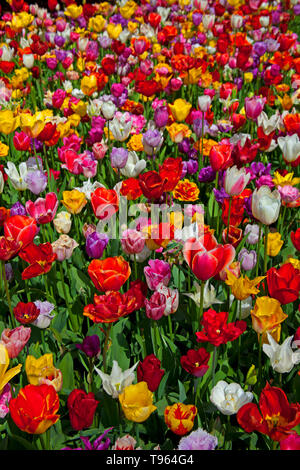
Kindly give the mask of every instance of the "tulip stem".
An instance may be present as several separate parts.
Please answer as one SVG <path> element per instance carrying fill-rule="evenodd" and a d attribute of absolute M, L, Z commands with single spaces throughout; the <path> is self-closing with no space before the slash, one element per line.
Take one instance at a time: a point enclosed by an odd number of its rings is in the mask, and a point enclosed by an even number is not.
<path fill-rule="evenodd" d="M 199 321 L 197 325 L 196 326 L 196 332 L 200 325 L 203 315 L 203 311 L 204 299 L 204 291 L 205 283 L 204 281 L 200 281 L 200 300 L 199 317 Z"/>
<path fill-rule="evenodd" d="M 73 325 L 73 316 L 69 302 L 65 286 L 64 275 L 63 271 L 62 262 L 59 262 L 60 275 L 60 279 L 62 284 L 63 293 L 65 300 L 68 312 L 70 324 L 71 324 L 71 329 L 74 331 L 76 331 L 76 326 L 78 325 Z"/>
<path fill-rule="evenodd" d="M 11 298 L 10 296 L 8 282 L 6 276 L 5 265 L 5 261 L 2 260 L 1 262 L 2 266 L 2 277 L 8 305 L 9 310 L 11 318 L 12 326 L 14 329 L 16 326 L 15 320 L 14 316 L 11 303 Z"/>
<path fill-rule="evenodd" d="M 232 201 L 232 197 L 230 197 L 229 200 L 228 218 L 227 226 L 226 243 L 228 243 L 229 235 L 230 221 L 231 209 Z"/>
<path fill-rule="evenodd" d="M 258 382 L 260 386 L 261 377 L 262 359 L 262 334 L 260 334 L 259 339 L 259 349 L 258 366 Z"/>
<path fill-rule="evenodd" d="M 258 275 L 259 259 L 260 250 L 261 244 L 261 239 L 262 227 L 262 223 L 260 223 L 259 226 L 259 236 L 257 246 L 257 256 L 256 271 L 256 275 L 255 277 L 259 276 Z"/>
<path fill-rule="evenodd" d="M 213 388 L 215 384 L 215 372 L 217 360 L 217 355 L 218 351 L 216 346 L 214 346 L 213 354 L 212 369 L 212 384 Z"/>
<path fill-rule="evenodd" d="M 264 274 L 265 274 L 267 270 L 268 254 L 268 238 L 269 228 L 266 224 L 265 231 L 264 248 Z"/>
<path fill-rule="evenodd" d="M 103 368 L 105 374 L 107 371 L 106 361 L 107 357 L 108 345 L 110 334 L 111 329 L 111 325 L 110 323 L 106 330 L 105 337 L 105 341 L 103 351 Z"/>

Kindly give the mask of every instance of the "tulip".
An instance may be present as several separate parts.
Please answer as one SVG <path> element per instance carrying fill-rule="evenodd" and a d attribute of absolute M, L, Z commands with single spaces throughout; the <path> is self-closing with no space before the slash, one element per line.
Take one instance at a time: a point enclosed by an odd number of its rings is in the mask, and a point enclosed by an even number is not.
<path fill-rule="evenodd" d="M 194 420 L 197 414 L 197 408 L 193 405 L 187 405 L 180 403 L 176 403 L 166 407 L 164 412 L 164 416 L 165 422 L 168 427 L 171 431 L 177 435 L 182 436 L 186 434 L 192 429 L 194 424 Z"/>
<path fill-rule="evenodd" d="M 262 186 L 258 189 L 255 189 L 252 195 L 252 204 L 251 209 L 254 217 L 260 222 L 266 225 L 270 225 L 276 222 L 278 218 L 281 205 L 281 198 L 278 190 L 271 191 L 271 189 L 267 186 Z"/>
<path fill-rule="evenodd" d="M 89 336 L 86 336 L 81 344 L 76 344 L 76 347 L 86 354 L 89 358 L 91 358 L 98 357 L 100 353 L 100 340 L 98 335 L 93 335 Z"/>
<path fill-rule="evenodd" d="M 9 406 L 11 418 L 14 422 L 21 430 L 30 434 L 41 434 L 47 431 L 51 426 L 57 422 L 60 416 L 56 414 L 59 408 L 59 400 L 58 395 L 53 386 L 45 384 L 41 385 L 33 385 L 29 384 L 20 390 L 17 397 L 11 400 Z"/>
<path fill-rule="evenodd" d="M 1 335 L 1 343 L 4 344 L 11 359 L 16 358 L 22 350 L 23 350 L 29 339 L 31 334 L 31 329 L 23 326 L 21 326 L 11 330 L 9 329 L 4 329 Z"/>
<path fill-rule="evenodd" d="M 292 134 L 294 135 L 290 135 L 283 137 L 279 137 L 277 141 L 280 148 L 283 154 L 283 158 L 286 163 L 296 167 L 299 164 L 300 160 L 300 140 L 298 134 Z"/>
<path fill-rule="evenodd" d="M 263 350 L 270 360 L 272 368 L 279 373 L 288 373 L 292 370 L 294 366 L 300 363 L 300 349 L 294 352 L 292 349 L 291 344 L 294 336 L 288 336 L 280 346 L 268 332 L 267 334 L 268 344 L 265 343 L 263 346 Z"/>
<path fill-rule="evenodd" d="M 57 197 L 55 193 L 48 193 L 45 198 L 38 198 L 35 202 L 27 201 L 25 206 L 26 210 L 30 217 L 34 217 L 38 224 L 43 224 L 51 222 L 54 219 L 58 205 Z"/>
<path fill-rule="evenodd" d="M 243 24 L 243 17 L 241 15 L 233 14 L 231 16 L 231 25 L 233 29 L 237 29 L 236 30 L 241 28 Z"/>
<path fill-rule="evenodd" d="M 5 168 L 5 172 L 8 176 L 12 185 L 16 190 L 23 191 L 27 189 L 28 185 L 26 181 L 26 177 L 28 173 L 28 171 L 27 166 L 25 162 L 20 163 L 19 168 L 19 172 L 17 169 L 14 163 L 13 163 L 9 161 L 7 163 L 7 168 Z"/>
<path fill-rule="evenodd" d="M 246 170 L 243 168 L 239 170 L 235 164 L 233 167 L 227 169 L 225 175 L 224 186 L 226 193 L 230 196 L 236 196 L 241 194 L 247 185 L 250 178 L 250 173 L 246 173 Z"/>
<path fill-rule="evenodd" d="M 203 96 L 198 97 L 198 104 L 199 108 L 203 113 L 208 111 L 211 104 L 211 97 L 207 95 L 201 95 Z"/>
<path fill-rule="evenodd" d="M 192 107 L 190 103 L 183 99 L 179 98 L 180 99 L 176 99 L 172 105 L 169 105 L 170 110 L 175 120 L 179 122 L 185 121 Z"/>
<path fill-rule="evenodd" d="M 146 382 L 142 381 L 124 388 L 126 389 L 119 395 L 119 400 L 126 419 L 133 422 L 140 423 L 146 421 L 149 417 L 157 408 L 153 404 L 153 393 L 149 390 Z"/>
<path fill-rule="evenodd" d="M 139 158 L 135 151 L 129 151 L 128 153 L 128 157 L 126 163 L 124 167 L 120 169 L 120 172 L 124 177 L 129 178 L 136 178 L 146 167 L 147 162 L 143 159 L 139 160 Z"/>
<path fill-rule="evenodd" d="M 61 234 L 63 235 L 60 235 L 59 239 L 52 243 L 52 247 L 53 251 L 57 256 L 57 261 L 62 261 L 66 259 L 70 259 L 75 248 L 79 246 L 77 242 L 65 234 Z"/>
<path fill-rule="evenodd" d="M 240 252 L 238 256 L 238 261 L 240 261 L 242 269 L 246 271 L 251 271 L 256 265 L 257 259 L 257 255 L 255 251 L 253 250 L 249 251 L 245 248 L 243 248 Z"/>
<path fill-rule="evenodd" d="M 261 98 L 257 96 L 255 96 L 251 98 L 245 98 L 245 107 L 246 117 L 251 120 L 255 121 L 261 113 L 263 109 L 266 100 L 265 98 Z"/>
<path fill-rule="evenodd" d="M 145 239 L 142 233 L 136 230 L 132 229 L 128 229 L 123 232 L 121 242 L 122 248 L 126 254 L 135 254 L 140 253 L 143 249 L 145 245 Z"/>
<path fill-rule="evenodd" d="M 125 167 L 127 162 L 128 156 L 128 150 L 121 147 L 119 148 L 113 147 L 111 151 L 111 155 L 110 156 L 111 160 L 111 164 L 113 168 L 121 169 Z"/>
<path fill-rule="evenodd" d="M 160 293 L 156 291 L 152 295 L 150 299 L 151 300 L 145 299 L 146 316 L 149 318 L 153 320 L 159 320 L 164 314 L 166 307 L 166 299 L 165 295 Z"/>
<path fill-rule="evenodd" d="M 222 414 L 227 415 L 231 415 L 236 414 L 241 407 L 248 403 L 252 402 L 253 398 L 253 394 L 250 392 L 244 392 L 241 386 L 237 383 L 231 383 L 229 384 L 221 379 L 213 388 L 210 395 L 210 400 L 217 408 Z"/>
<path fill-rule="evenodd" d="M 38 328 L 43 329 L 48 328 L 51 322 L 51 321 L 55 316 L 56 315 L 51 315 L 51 312 L 55 309 L 55 305 L 47 301 L 42 302 L 38 300 L 34 302 L 34 303 L 39 310 L 39 314 L 37 318 L 31 323 L 34 325 Z"/>
<path fill-rule="evenodd" d="M 22 364 L 18 364 L 18 365 L 8 370 L 7 370 L 9 365 L 10 359 L 8 351 L 5 345 L 1 341 L 0 343 L 0 394 L 1 394 L 4 388 L 13 377 L 20 373 L 21 367 L 22 369 Z"/>
<path fill-rule="evenodd" d="M 111 396 L 115 399 L 119 397 L 119 395 L 123 392 L 126 387 L 130 386 L 135 378 L 135 374 L 132 372 L 137 368 L 138 362 L 128 370 L 122 371 L 117 361 L 113 361 L 113 365 L 112 370 L 110 375 L 108 375 L 103 372 L 95 367 L 95 371 L 97 372 L 100 377 L 102 381 L 103 388 L 107 394 Z"/>
<path fill-rule="evenodd" d="M 57 232 L 66 234 L 70 232 L 72 222 L 71 221 L 71 215 L 69 212 L 63 211 L 58 214 L 57 215 L 53 221 L 54 226 Z"/>
<path fill-rule="evenodd" d="M 158 287 L 158 285 L 162 283 L 163 285 L 167 286 L 170 280 L 171 276 L 171 271 L 170 266 L 167 262 L 160 260 L 149 260 L 148 265 L 144 269 L 145 278 L 149 289 L 154 290 Z"/>
<path fill-rule="evenodd" d="M 34 65 L 34 56 L 33 54 L 29 54 L 25 53 L 27 54 L 23 54 L 22 58 L 24 66 L 28 69 L 32 69 L 32 68 Z"/>

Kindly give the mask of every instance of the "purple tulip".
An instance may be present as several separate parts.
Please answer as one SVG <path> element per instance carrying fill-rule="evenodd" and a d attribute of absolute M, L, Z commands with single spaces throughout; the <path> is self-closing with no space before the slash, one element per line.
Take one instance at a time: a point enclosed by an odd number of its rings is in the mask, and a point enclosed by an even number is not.
<path fill-rule="evenodd" d="M 249 271 L 253 269 L 256 265 L 257 259 L 257 255 L 255 250 L 251 250 L 249 251 L 245 248 L 243 248 L 240 252 L 238 256 L 238 260 L 241 264 L 242 269 L 246 270 L 244 271 Z"/>
<path fill-rule="evenodd" d="M 86 251 L 88 256 L 92 258 L 100 259 L 102 256 L 104 251 L 107 246 L 109 239 L 107 235 L 95 231 L 93 232 L 87 236 L 86 241 Z"/>
<path fill-rule="evenodd" d="M 25 207 L 18 201 L 11 207 L 10 212 L 10 216 L 19 215 L 27 215 L 27 213 Z"/>
<path fill-rule="evenodd" d="M 210 182 L 214 181 L 216 176 L 216 172 L 213 170 L 211 166 L 209 166 L 200 170 L 199 173 L 198 180 L 201 182 Z"/>
<path fill-rule="evenodd" d="M 100 340 L 98 335 L 93 335 L 89 336 L 86 336 L 81 344 L 76 344 L 76 347 L 83 352 L 90 358 L 99 356 L 101 350 L 100 347 Z"/>
<path fill-rule="evenodd" d="M 47 183 L 47 176 L 42 171 L 38 170 L 30 172 L 29 172 L 26 177 L 26 182 L 28 186 L 28 188 L 33 194 L 37 195 L 44 191 L 46 189 Z"/>
<path fill-rule="evenodd" d="M 154 120 L 155 124 L 158 128 L 161 128 L 166 126 L 169 118 L 169 114 L 167 108 L 163 106 L 161 106 L 155 110 L 154 116 Z"/>
<path fill-rule="evenodd" d="M 128 159 L 128 150 L 121 147 L 118 148 L 113 146 L 110 157 L 111 159 L 111 164 L 113 168 L 115 168 L 120 169 L 125 167 Z"/>

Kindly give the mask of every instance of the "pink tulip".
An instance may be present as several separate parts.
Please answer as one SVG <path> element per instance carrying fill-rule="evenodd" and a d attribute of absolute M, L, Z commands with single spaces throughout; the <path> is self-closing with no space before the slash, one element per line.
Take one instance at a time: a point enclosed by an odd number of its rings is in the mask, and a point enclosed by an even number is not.
<path fill-rule="evenodd" d="M 28 327 L 21 326 L 11 330 L 9 329 L 4 329 L 1 336 L 1 341 L 5 346 L 8 352 L 10 358 L 12 359 L 18 356 L 18 354 L 22 351 L 29 339 L 31 334 L 31 329 Z"/>
<path fill-rule="evenodd" d="M 152 295 L 150 299 L 145 299 L 146 316 L 151 319 L 155 320 L 159 320 L 164 314 L 166 307 L 166 299 L 165 295 L 160 293 L 156 291 Z"/>
<path fill-rule="evenodd" d="M 265 98 L 257 97 L 259 96 L 255 96 L 251 98 L 246 97 L 245 100 L 245 107 L 246 117 L 252 120 L 256 120 L 263 110 L 266 100 Z"/>
<path fill-rule="evenodd" d="M 149 266 L 144 267 L 144 272 L 149 289 L 156 290 L 157 286 L 161 283 L 166 286 L 167 286 L 170 280 L 171 276 L 171 270 L 170 266 L 167 262 L 160 260 L 157 259 L 148 261 Z"/>
<path fill-rule="evenodd" d="M 128 229 L 123 232 L 122 237 L 121 243 L 123 251 L 127 254 L 135 254 L 139 253 L 143 250 L 145 245 L 145 241 L 144 237 L 142 233 L 136 230 L 132 229 Z"/>
<path fill-rule="evenodd" d="M 58 205 L 58 201 L 57 197 L 55 193 L 52 192 L 47 194 L 45 198 L 39 198 L 34 202 L 30 201 L 32 200 L 27 201 L 25 206 L 28 214 L 37 221 L 38 224 L 45 224 L 51 222 L 55 217 Z"/>

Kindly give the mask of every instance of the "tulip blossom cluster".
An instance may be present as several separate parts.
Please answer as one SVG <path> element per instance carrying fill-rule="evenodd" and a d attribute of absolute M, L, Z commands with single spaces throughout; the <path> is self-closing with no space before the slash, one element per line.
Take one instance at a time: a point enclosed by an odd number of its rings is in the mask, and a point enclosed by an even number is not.
<path fill-rule="evenodd" d="M 300 450 L 300 398 L 298 394 L 300 369 L 300 231 L 299 222 L 300 192 L 300 6 L 298 0 L 150 0 L 117 0 L 113 2 L 78 2 L 74 0 L 46 0 L 42 5 L 24 0 L 0 2 L 0 448 L 11 450 L 156 450 L 181 452 L 203 450 Z"/>

